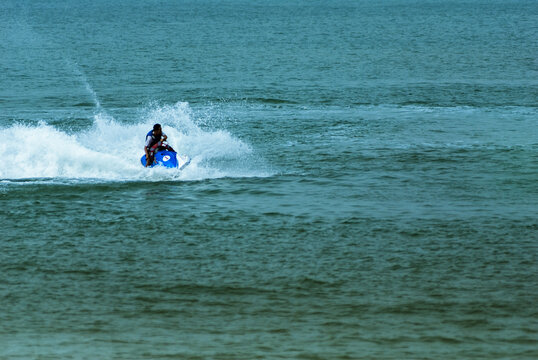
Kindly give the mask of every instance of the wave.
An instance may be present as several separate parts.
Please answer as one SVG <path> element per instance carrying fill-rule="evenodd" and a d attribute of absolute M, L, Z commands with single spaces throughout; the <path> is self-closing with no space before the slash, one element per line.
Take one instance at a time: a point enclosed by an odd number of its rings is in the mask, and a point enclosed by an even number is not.
<path fill-rule="evenodd" d="M 235 137 L 224 129 L 202 129 L 196 122 L 193 112 L 188 103 L 179 102 L 172 105 L 153 105 L 143 109 L 135 123 L 127 124 L 119 122 L 106 112 L 100 111 L 93 116 L 93 124 L 90 129 L 72 133 L 42 121 L 36 125 L 16 124 L 10 127 L 0 129 L 0 137 L 4 140 L 0 144 L 0 155 L 4 164 L 0 168 L 0 181 L 19 181 L 27 179 L 44 181 L 141 181 L 182 180 L 201 180 L 210 178 L 233 177 L 261 177 L 271 175 L 260 164 L 262 163 L 249 144 Z M 192 160 L 190 165 L 182 171 L 155 168 L 151 169 L 142 168 L 139 158 L 143 155 L 144 137 L 155 123 L 161 123 L 171 145 L 178 153 L 190 156 Z"/>

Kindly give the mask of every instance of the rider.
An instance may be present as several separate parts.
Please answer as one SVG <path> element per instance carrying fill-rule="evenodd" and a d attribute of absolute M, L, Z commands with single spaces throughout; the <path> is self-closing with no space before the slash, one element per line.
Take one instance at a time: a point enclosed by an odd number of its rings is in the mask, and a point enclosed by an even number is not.
<path fill-rule="evenodd" d="M 155 124 L 152 130 L 147 133 L 146 138 L 144 149 L 146 156 L 146 167 L 150 166 L 153 162 L 155 153 L 163 148 L 170 151 L 174 151 L 168 144 L 164 143 L 167 139 L 167 135 L 162 132 L 162 128 L 160 124 Z"/>

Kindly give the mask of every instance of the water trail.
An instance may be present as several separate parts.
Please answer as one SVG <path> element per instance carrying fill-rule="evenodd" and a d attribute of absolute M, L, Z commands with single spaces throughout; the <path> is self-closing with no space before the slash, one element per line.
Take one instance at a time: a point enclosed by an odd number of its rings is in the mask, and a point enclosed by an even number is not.
<path fill-rule="evenodd" d="M 42 61 L 47 61 L 47 66 L 54 72 L 60 76 L 69 76 L 74 75 L 84 87 L 90 96 L 98 112 L 104 111 L 101 105 L 99 98 L 88 80 L 87 76 L 76 61 L 72 60 L 74 58 L 65 47 L 52 37 L 36 29 L 29 20 L 28 7 L 23 6 L 18 9 L 21 11 L 21 16 L 11 20 L 6 26 L 5 34 L 2 34 L 6 39 L 11 48 L 19 49 L 25 56 L 19 61 L 29 61 L 25 58 L 38 58 Z M 32 67 L 34 63 L 29 62 L 28 66 Z M 64 74 L 62 70 L 67 70 L 68 74 Z M 14 54 L 8 54 L 10 57 Z"/>
<path fill-rule="evenodd" d="M 43 122 L 35 126 L 18 124 L 8 128 L 0 129 L 0 138 L 7 140 L 0 142 L 0 157 L 4 162 L 0 170 L 0 180 L 41 179 L 64 181 L 96 181 L 100 182 L 119 181 L 199 180 L 211 178 L 232 177 L 262 177 L 272 175 L 261 165 L 260 158 L 248 144 L 222 129 L 201 129 L 196 122 L 196 116 L 187 103 L 180 102 L 173 105 L 153 105 L 140 111 L 140 117 L 136 123 L 126 124 L 117 122 L 114 118 L 103 112 L 99 112 L 94 115 L 94 124 L 89 130 L 69 134 Z M 181 171 L 161 168 L 146 169 L 140 163 L 140 158 L 143 154 L 144 136 L 156 122 L 162 123 L 164 132 L 168 135 L 170 145 L 180 153 L 191 157 L 191 164 Z"/>
<path fill-rule="evenodd" d="M 84 72 L 80 68 L 80 67 L 77 63 L 72 61 L 68 59 L 64 59 L 67 65 L 85 87 L 86 91 L 91 95 L 93 103 L 94 103 L 97 111 L 100 112 L 104 112 L 98 97 L 96 93 L 90 84 Z"/>

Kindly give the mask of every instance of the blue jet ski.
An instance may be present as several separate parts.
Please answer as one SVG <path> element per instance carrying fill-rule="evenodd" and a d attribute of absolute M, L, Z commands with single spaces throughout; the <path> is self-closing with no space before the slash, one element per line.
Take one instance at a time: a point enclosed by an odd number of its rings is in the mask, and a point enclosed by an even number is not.
<path fill-rule="evenodd" d="M 179 155 L 179 157 L 176 152 L 168 150 L 160 150 L 155 153 L 154 158 L 154 162 L 149 167 L 161 166 L 167 168 L 177 168 L 180 170 L 189 164 L 191 160 L 188 156 L 184 155 L 183 156 Z M 146 155 L 144 154 L 141 158 L 141 163 L 144 167 L 146 164 Z"/>

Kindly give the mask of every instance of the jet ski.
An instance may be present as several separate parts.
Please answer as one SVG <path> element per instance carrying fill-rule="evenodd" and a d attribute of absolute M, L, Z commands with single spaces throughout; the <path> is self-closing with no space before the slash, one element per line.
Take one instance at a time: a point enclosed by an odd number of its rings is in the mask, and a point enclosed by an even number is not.
<path fill-rule="evenodd" d="M 158 150 L 154 156 L 154 162 L 148 167 L 154 167 L 177 168 L 180 170 L 187 166 L 191 160 L 187 155 L 178 155 L 175 151 L 167 150 Z M 146 164 L 146 155 L 144 154 L 140 160 L 142 165 L 145 166 Z"/>

